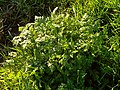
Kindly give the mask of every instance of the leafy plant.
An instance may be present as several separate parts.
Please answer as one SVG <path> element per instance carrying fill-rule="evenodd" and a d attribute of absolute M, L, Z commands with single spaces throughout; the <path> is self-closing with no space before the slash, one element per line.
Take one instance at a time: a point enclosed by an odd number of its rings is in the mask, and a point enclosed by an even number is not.
<path fill-rule="evenodd" d="M 83 2 L 83 6 L 79 6 L 81 3 L 77 0 L 75 1 L 78 2 L 78 6 L 73 4 L 73 7 L 69 9 L 69 13 L 65 12 L 58 14 L 56 14 L 58 7 L 55 8 L 49 17 L 39 16 L 41 17 L 35 16 L 35 23 L 29 23 L 23 27 L 19 27 L 19 31 L 21 32 L 19 36 L 14 37 L 12 41 L 14 46 L 13 51 L 14 52 L 10 52 L 5 63 L 3 65 L 0 70 L 0 84 L 1 84 L 0 88 L 5 89 L 20 89 L 27 90 L 25 89 L 32 90 L 30 89 L 36 90 L 40 90 L 38 89 L 45 90 L 97 90 L 95 89 L 104 90 L 109 90 L 107 89 L 115 90 L 119 89 L 120 74 L 119 61 L 120 63 L 119 56 L 120 52 L 119 45 L 119 19 L 119 14 L 117 13 L 114 14 L 113 17 L 108 16 L 107 19 L 105 17 L 104 19 L 109 21 L 101 25 L 101 19 L 104 15 L 103 11 L 99 12 L 100 6 L 97 7 L 98 11 L 93 11 L 96 9 L 92 7 L 92 0 L 88 1 L 87 0 Z M 106 6 L 102 7 L 108 9 L 109 5 L 114 4 L 112 3 L 103 2 Z M 87 10 L 84 10 L 86 4 L 88 5 Z M 94 15 L 89 11 L 91 10 L 96 13 Z M 98 6 L 98 1 L 96 0 L 94 3 Z M 96 12 L 100 14 L 98 17 Z M 84 11 L 79 11 L 81 9 Z M 107 17 L 107 12 L 105 14 Z M 112 33 L 109 32 L 112 31 Z"/>

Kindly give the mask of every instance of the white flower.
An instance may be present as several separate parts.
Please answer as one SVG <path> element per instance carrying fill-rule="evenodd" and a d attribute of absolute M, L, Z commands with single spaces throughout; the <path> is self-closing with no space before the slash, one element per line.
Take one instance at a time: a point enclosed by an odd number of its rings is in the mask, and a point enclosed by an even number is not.
<path fill-rule="evenodd" d="M 57 10 L 59 8 L 57 7 L 56 7 L 53 11 L 54 14 Z"/>
<path fill-rule="evenodd" d="M 42 16 L 35 16 L 35 20 L 41 19 L 45 18 Z"/>
<path fill-rule="evenodd" d="M 21 36 L 25 36 L 31 33 L 30 32 L 29 30 L 23 30 L 20 35 Z"/>
<path fill-rule="evenodd" d="M 6 60 L 7 64 L 8 63 L 14 62 L 14 60 Z"/>
<path fill-rule="evenodd" d="M 10 52 L 8 55 L 12 57 L 16 57 L 17 55 L 17 53 L 15 52 Z"/>
<path fill-rule="evenodd" d="M 15 36 L 17 37 L 14 37 L 12 41 L 13 43 L 13 45 L 18 45 L 19 43 L 20 41 L 21 43 L 21 39 L 22 40 L 20 36 Z"/>
<path fill-rule="evenodd" d="M 31 43 L 31 41 L 29 40 L 25 40 L 19 44 L 22 45 L 23 49 L 27 48 Z"/>
<path fill-rule="evenodd" d="M 39 42 L 45 41 L 45 37 L 39 37 L 34 41 Z"/>
<path fill-rule="evenodd" d="M 48 67 L 51 67 L 52 65 L 52 63 L 48 63 Z"/>

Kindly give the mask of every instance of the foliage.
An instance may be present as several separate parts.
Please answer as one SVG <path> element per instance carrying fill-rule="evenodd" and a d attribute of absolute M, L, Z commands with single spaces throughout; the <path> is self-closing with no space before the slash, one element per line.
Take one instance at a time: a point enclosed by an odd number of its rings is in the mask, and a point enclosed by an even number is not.
<path fill-rule="evenodd" d="M 119 67 L 120 61 L 120 56 L 119 42 L 120 38 L 119 33 L 119 11 L 118 11 L 111 15 L 109 15 L 109 5 L 113 5 L 116 0 L 112 3 L 105 0 L 103 0 L 104 5 L 97 6 L 97 8 L 93 8 L 94 5 L 98 5 L 98 0 L 92 1 L 94 0 L 88 0 L 90 1 L 85 0 L 83 3 L 83 7 L 80 5 L 82 0 L 76 0 L 76 4 L 74 2 L 72 8 L 69 8 L 67 12 L 63 11 L 62 13 L 56 15 L 57 7 L 53 10 L 50 17 L 40 16 L 41 17 L 35 16 L 35 23 L 29 23 L 23 27 L 19 27 L 19 31 L 21 32 L 19 36 L 14 37 L 12 41 L 14 46 L 13 51 L 14 52 L 10 52 L 8 57 L 6 57 L 6 62 L 4 62 L 2 67 L 0 67 L 0 89 L 10 89 L 33 90 L 97 90 L 95 89 L 104 90 L 118 90 L 120 86 L 120 65 Z M 105 12 L 101 10 L 107 10 Z M 85 8 L 86 5 L 86 10 Z"/>
<path fill-rule="evenodd" d="M 49 16 L 51 12 L 55 7 L 59 6 L 59 10 L 61 11 L 66 8 L 66 10 L 69 6 L 66 5 L 69 4 L 69 0 L 68 1 L 64 0 L 58 0 L 60 1 L 56 0 L 0 0 L 0 44 L 7 46 L 12 46 L 11 39 L 12 41 L 13 37 L 19 35 L 20 31 L 19 33 L 18 28 L 19 26 L 23 26 L 27 24 L 28 23 L 36 21 L 34 19 L 35 15 L 40 16 L 40 15 Z M 5 49 L 6 50 L 7 53 L 9 51 L 4 48 L 2 48 L 1 47 L 1 45 L 0 46 L 0 51 L 1 53 L 1 49 L 3 50 Z M 4 58 L 1 56 L 0 54 L 0 58 Z M 0 62 L 4 61 L 0 59 Z"/>

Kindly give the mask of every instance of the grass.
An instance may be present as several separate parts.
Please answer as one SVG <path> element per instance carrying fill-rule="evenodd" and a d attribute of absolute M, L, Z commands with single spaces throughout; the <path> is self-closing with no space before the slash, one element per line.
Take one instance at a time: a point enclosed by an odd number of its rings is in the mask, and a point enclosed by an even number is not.
<path fill-rule="evenodd" d="M 120 87 L 119 85 L 120 81 L 120 70 L 119 65 L 120 59 L 119 39 L 120 41 L 119 30 L 119 1 L 115 0 L 108 1 L 104 0 L 99 1 L 97 0 L 76 0 L 70 3 L 69 0 L 64 3 L 59 3 L 63 6 L 69 3 L 71 5 L 67 8 L 59 9 L 59 6 L 54 9 L 50 16 L 35 16 L 35 23 L 29 23 L 23 27 L 19 27 L 20 35 L 13 38 L 12 42 L 13 42 L 12 52 L 9 52 L 8 56 L 6 56 L 6 62 L 4 62 L 0 68 L 0 89 L 26 90 L 97 90 L 95 89 L 102 90 L 118 90 Z"/>

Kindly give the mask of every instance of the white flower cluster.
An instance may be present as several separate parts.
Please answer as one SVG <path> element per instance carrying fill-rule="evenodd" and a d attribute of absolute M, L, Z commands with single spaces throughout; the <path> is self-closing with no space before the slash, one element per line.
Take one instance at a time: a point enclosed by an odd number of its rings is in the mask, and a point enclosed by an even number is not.
<path fill-rule="evenodd" d="M 27 46 L 31 44 L 31 40 L 29 39 L 31 36 L 31 32 L 30 31 L 23 28 L 23 29 L 20 35 L 13 38 L 12 43 L 13 41 L 13 45 L 17 46 L 20 45 L 25 49 Z"/>
<path fill-rule="evenodd" d="M 8 55 L 12 57 L 16 57 L 17 55 L 17 53 L 15 52 L 10 52 Z"/>
<path fill-rule="evenodd" d="M 35 16 L 35 20 L 41 19 L 45 18 L 42 16 Z"/>

